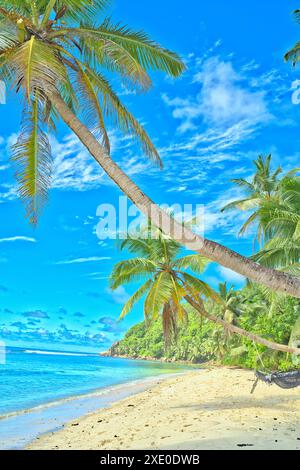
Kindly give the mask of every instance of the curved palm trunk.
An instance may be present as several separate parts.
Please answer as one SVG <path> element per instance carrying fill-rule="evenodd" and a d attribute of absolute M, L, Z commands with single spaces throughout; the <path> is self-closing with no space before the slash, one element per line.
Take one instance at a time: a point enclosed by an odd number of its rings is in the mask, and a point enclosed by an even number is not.
<path fill-rule="evenodd" d="M 58 93 L 51 93 L 50 99 L 64 121 L 68 126 L 78 137 L 94 158 L 108 175 L 127 196 L 139 209 L 149 219 L 166 234 L 189 249 L 197 252 L 211 260 L 244 276 L 255 282 L 260 283 L 274 290 L 280 291 L 295 297 L 300 298 L 300 279 L 296 277 L 274 270 L 266 268 L 243 256 L 221 245 L 209 240 L 203 238 L 182 225 L 161 209 L 149 198 L 138 187 L 120 168 L 110 157 L 105 150 L 90 131 L 72 112 Z"/>
<path fill-rule="evenodd" d="M 287 346 L 269 341 L 257 335 L 251 333 L 243 329 L 233 325 L 215 316 L 208 313 L 205 308 L 202 301 L 197 302 L 189 296 L 184 297 L 188 303 L 204 317 L 213 322 L 222 326 L 226 330 L 238 335 L 243 336 L 255 342 L 263 345 L 270 349 L 292 354 L 295 355 L 300 355 L 300 349 Z"/>

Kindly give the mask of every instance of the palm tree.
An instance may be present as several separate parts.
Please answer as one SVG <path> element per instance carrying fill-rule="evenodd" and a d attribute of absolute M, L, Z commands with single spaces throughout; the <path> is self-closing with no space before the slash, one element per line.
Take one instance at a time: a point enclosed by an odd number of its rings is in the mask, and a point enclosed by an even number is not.
<path fill-rule="evenodd" d="M 13 150 L 13 157 L 19 165 L 18 178 L 20 195 L 25 202 L 28 216 L 33 224 L 37 223 L 38 214 L 46 198 L 51 176 L 51 152 L 46 130 L 55 126 L 56 118 L 60 117 L 75 134 L 107 174 L 139 209 L 167 234 L 177 241 L 220 264 L 269 287 L 300 297 L 300 279 L 264 267 L 219 244 L 201 237 L 176 221 L 151 201 L 141 190 L 119 167 L 110 156 L 109 143 L 105 122 L 108 117 L 125 131 L 137 137 L 147 155 L 160 165 L 160 159 L 158 153 L 145 131 L 124 106 L 103 74 L 105 69 L 138 88 L 145 90 L 151 85 L 148 70 L 160 70 L 175 77 L 183 73 L 184 65 L 176 54 L 158 45 L 143 32 L 136 32 L 121 24 L 114 25 L 107 19 L 97 25 L 97 19 L 104 10 L 108 0 L 0 0 L 0 76 L 18 92 L 22 92 L 25 99 L 23 122 L 19 139 Z"/>
<path fill-rule="evenodd" d="M 141 256 L 123 261 L 116 264 L 111 275 L 111 289 L 116 289 L 122 285 L 145 278 L 143 283 L 123 307 L 120 318 L 124 318 L 132 309 L 137 302 L 145 295 L 144 312 L 146 321 L 155 320 L 162 312 L 163 327 L 167 344 L 172 335 L 176 336 L 178 320 L 183 320 L 188 316 L 182 302 L 186 296 L 191 295 L 196 298 L 200 295 L 218 301 L 220 296 L 204 282 L 187 272 L 188 268 L 197 273 L 202 273 L 209 261 L 200 255 L 189 255 L 182 257 L 178 257 L 180 250 L 180 245 L 173 240 L 165 238 L 160 230 L 159 235 L 153 238 L 153 233 L 149 237 L 142 239 L 127 238 L 121 245 L 121 250 L 126 248 L 131 252 L 137 253 Z"/>
<path fill-rule="evenodd" d="M 292 63 L 294 67 L 295 66 L 296 66 L 299 61 L 300 55 L 300 42 L 297 42 L 285 55 L 284 57 L 285 61 L 288 61 Z M 300 10 L 298 9 L 294 11 L 294 17 L 297 23 L 300 24 Z"/>
<path fill-rule="evenodd" d="M 241 186 L 252 185 L 248 200 L 236 201 L 228 205 L 227 208 L 233 207 L 243 210 L 253 208 L 254 211 L 242 228 L 241 233 L 251 224 L 255 222 L 258 228 L 258 238 L 261 243 L 261 250 L 251 258 L 265 266 L 298 276 L 300 275 L 300 178 L 295 175 L 300 169 L 291 170 L 279 180 L 277 176 L 282 172 L 279 167 L 274 173 L 270 173 L 270 157 L 265 162 L 259 158 L 258 163 L 254 161 L 257 171 L 251 183 L 244 182 L 246 180 L 234 180 L 234 182 L 242 182 Z M 269 317 L 285 307 L 287 300 L 287 296 L 279 292 L 273 291 L 266 287 L 262 290 L 270 303 Z"/>
<path fill-rule="evenodd" d="M 300 252 L 300 177 L 296 176 L 298 168 L 287 173 L 279 180 L 278 176 L 282 171 L 280 167 L 274 172 L 270 171 L 271 155 L 265 160 L 260 156 L 254 163 L 257 170 L 251 182 L 241 179 L 231 180 L 240 186 L 245 188 L 248 193 L 248 198 L 232 202 L 223 208 L 223 211 L 232 208 L 243 210 L 253 209 L 253 212 L 243 226 L 240 233 L 244 232 L 250 225 L 255 223 L 258 228 L 258 238 L 261 242 L 261 250 L 251 258 L 266 266 L 288 272 L 298 276 L 300 272 L 299 268 Z"/>
<path fill-rule="evenodd" d="M 231 209 L 238 209 L 242 211 L 254 211 L 245 222 L 240 230 L 240 235 L 243 235 L 251 225 L 258 223 L 258 233 L 257 237 L 259 242 L 261 242 L 262 232 L 262 228 L 259 222 L 260 220 L 260 215 L 259 210 L 262 204 L 266 201 L 270 201 L 277 190 L 279 182 L 278 177 L 282 171 L 281 167 L 278 167 L 275 171 L 271 171 L 271 155 L 268 155 L 265 159 L 261 154 L 257 159 L 253 161 L 256 170 L 250 182 L 244 179 L 233 179 L 231 181 L 240 187 L 245 191 L 246 197 L 240 200 L 233 201 L 225 206 L 222 210 L 222 212 Z"/>
<path fill-rule="evenodd" d="M 232 285 L 229 289 L 226 282 L 219 284 L 219 294 L 222 300 L 223 307 L 222 311 L 224 320 L 230 323 L 234 323 L 236 318 L 238 317 L 240 313 L 236 307 L 235 303 L 236 304 L 238 300 L 238 296 Z"/>
<path fill-rule="evenodd" d="M 287 272 L 297 275 L 300 275 L 300 177 L 285 177 L 279 184 L 276 200 L 265 201 L 262 205 L 259 212 L 260 222 L 262 228 L 265 234 L 266 242 L 262 250 L 256 254 L 253 258 L 265 265 Z"/>
<path fill-rule="evenodd" d="M 237 334 L 264 345 L 271 349 L 274 349 L 295 354 L 300 354 L 299 349 L 271 342 L 238 327 L 227 321 L 207 312 L 204 302 L 204 298 L 209 299 L 221 304 L 224 312 L 227 304 L 223 304 L 221 297 L 206 283 L 193 275 L 190 271 L 199 274 L 203 272 L 208 263 L 207 259 L 195 254 L 180 256 L 181 247 L 178 243 L 165 237 L 161 231 L 157 238 L 150 237 L 141 239 L 128 238 L 121 243 L 121 250 L 127 248 L 129 252 L 138 254 L 140 256 L 119 262 L 115 266 L 110 277 L 110 287 L 114 290 L 121 286 L 134 282 L 143 282 L 140 286 L 125 304 L 121 312 L 120 319 L 124 318 L 144 296 L 144 313 L 146 322 L 154 320 L 161 314 L 166 344 L 168 345 L 172 337 L 176 337 L 178 321 L 187 320 L 187 310 L 185 306 L 186 302 L 203 317 L 223 327 L 227 333 Z M 231 304 L 227 298 L 227 303 Z"/>

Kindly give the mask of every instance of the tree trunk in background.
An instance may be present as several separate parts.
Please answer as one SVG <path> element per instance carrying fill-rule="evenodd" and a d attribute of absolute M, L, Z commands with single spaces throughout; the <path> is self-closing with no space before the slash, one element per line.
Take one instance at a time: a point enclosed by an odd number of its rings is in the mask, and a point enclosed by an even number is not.
<path fill-rule="evenodd" d="M 175 220 L 158 206 L 140 190 L 140 189 L 120 168 L 110 157 L 94 136 L 88 129 L 74 114 L 65 103 L 59 94 L 55 93 L 50 95 L 50 99 L 60 115 L 69 128 L 77 135 L 79 139 L 102 168 L 128 198 L 137 206 L 139 210 L 167 235 L 183 245 L 190 250 L 195 251 L 213 261 L 240 274 L 253 281 L 266 286 L 276 291 L 280 291 L 295 297 L 300 298 L 300 279 L 296 277 L 271 269 L 266 268 L 243 256 L 219 244 L 204 238 L 194 233 Z"/>
<path fill-rule="evenodd" d="M 226 330 L 234 334 L 240 335 L 245 337 L 250 340 L 263 345 L 270 349 L 292 354 L 295 355 L 300 355 L 300 349 L 295 348 L 280 344 L 272 342 L 261 337 L 251 333 L 243 329 L 233 325 L 207 312 L 201 299 L 197 302 L 192 298 L 190 296 L 186 296 L 185 299 L 192 307 L 200 313 L 200 315 L 215 323 L 220 325 Z"/>

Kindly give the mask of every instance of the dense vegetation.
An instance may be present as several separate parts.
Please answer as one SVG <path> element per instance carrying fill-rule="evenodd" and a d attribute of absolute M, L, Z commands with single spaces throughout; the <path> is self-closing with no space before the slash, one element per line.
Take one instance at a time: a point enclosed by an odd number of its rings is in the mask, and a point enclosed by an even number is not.
<path fill-rule="evenodd" d="M 256 367 L 259 360 L 259 367 L 265 369 L 287 369 L 300 365 L 299 359 L 291 354 L 299 354 L 300 338 L 300 300 L 248 282 L 240 292 L 221 284 L 217 293 L 199 277 L 205 269 L 209 261 L 199 255 L 186 255 L 178 244 L 153 226 L 147 237 L 136 239 L 127 238 L 120 247 L 137 256 L 120 262 L 114 268 L 111 275 L 111 286 L 113 290 L 124 284 L 144 282 L 123 307 L 121 318 L 128 314 L 136 303 L 145 298 L 144 304 L 145 322 L 130 330 L 124 339 L 112 349 L 113 354 L 137 357 L 147 357 L 194 361 L 216 360 L 222 363 Z M 273 171 L 270 156 L 260 156 L 254 162 L 255 172 L 251 180 L 237 179 L 232 181 L 245 191 L 243 199 L 231 202 L 223 210 L 238 210 L 245 211 L 247 219 L 239 233 L 244 234 L 250 226 L 255 230 L 254 244 L 259 248 L 253 258 L 262 264 L 300 276 L 300 180 L 297 168 L 283 175 L 281 166 Z M 256 336 L 249 339 L 249 332 Z"/>
<path fill-rule="evenodd" d="M 223 328 L 203 319 L 188 306 L 184 306 L 189 312 L 188 318 L 180 323 L 177 336 L 167 349 L 165 345 L 161 317 L 149 323 L 143 322 L 138 324 L 130 329 L 122 340 L 114 345 L 111 350 L 112 355 L 123 355 L 138 358 L 148 358 L 200 362 L 212 360 L 219 363 L 253 368 L 257 367 L 274 370 L 295 368 L 298 364 L 296 358 L 278 351 L 271 351 L 242 337 L 225 332 Z M 272 311 L 270 302 L 259 288 L 249 285 L 240 291 L 230 291 L 231 305 L 232 321 L 241 327 L 259 334 L 273 341 L 285 344 L 289 343 L 292 334 L 293 343 L 300 340 L 300 332 L 299 311 L 300 303 L 298 299 L 286 298 L 284 303 L 279 306 L 276 312 Z M 208 300 L 207 305 L 208 311 L 212 311 L 220 316 L 224 315 L 219 306 L 213 305 Z M 224 284 L 220 289 L 224 291 Z M 230 316 L 229 311 L 226 316 Z"/>

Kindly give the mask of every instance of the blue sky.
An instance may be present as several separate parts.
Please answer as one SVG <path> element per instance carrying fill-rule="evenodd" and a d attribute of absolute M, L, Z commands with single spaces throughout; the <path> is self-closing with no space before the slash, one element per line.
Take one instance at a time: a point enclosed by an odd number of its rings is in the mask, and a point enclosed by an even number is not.
<path fill-rule="evenodd" d="M 111 12 L 113 18 L 145 30 L 159 42 L 181 54 L 189 69 L 180 79 L 172 80 L 158 74 L 153 75 L 154 88 L 146 95 L 137 95 L 115 82 L 124 102 L 144 124 L 159 150 L 164 163 L 164 171 L 154 168 L 128 138 L 111 127 L 112 155 L 136 182 L 158 203 L 205 204 L 206 236 L 245 254 L 251 254 L 253 234 L 243 239 L 237 237 L 237 230 L 246 216 L 236 213 L 220 214 L 220 207 L 241 194 L 229 181 L 233 176 L 251 177 L 253 170 L 251 161 L 260 153 L 272 153 L 275 164 L 287 170 L 299 165 L 299 107 L 292 103 L 293 83 L 300 78 L 300 70 L 294 70 L 283 61 L 284 52 L 300 38 L 300 29 L 291 16 L 292 10 L 300 6 L 294 1 L 253 1 L 247 4 L 236 0 L 205 2 L 186 0 L 184 9 L 181 1 L 169 0 L 148 2 L 115 0 Z M 113 266 L 121 257 L 113 241 L 100 241 L 96 236 L 97 208 L 102 203 L 116 204 L 120 193 L 66 128 L 61 125 L 57 136 L 51 136 L 54 160 L 53 173 L 53 188 L 37 229 L 32 229 L 24 217 L 24 208 L 18 200 L 8 150 L 9 143 L 14 141 L 20 121 L 20 106 L 17 98 L 9 92 L 6 105 L 0 106 L 0 275 L 0 339 L 12 345 L 57 349 L 98 351 L 106 348 L 131 326 L 143 317 L 141 304 L 123 323 L 116 323 L 121 307 L 133 290 L 132 285 L 113 293 L 109 290 L 107 278 Z M 217 266 L 211 266 L 204 277 L 215 287 L 222 279 L 239 286 L 244 282 L 240 277 Z"/>

